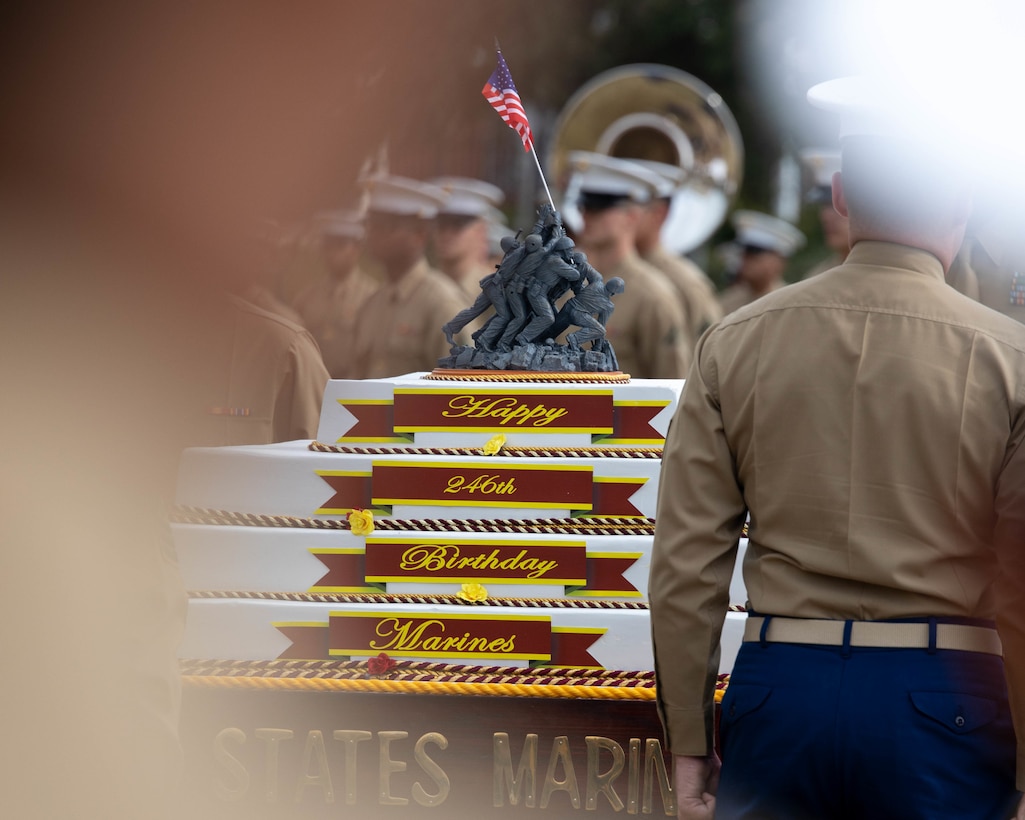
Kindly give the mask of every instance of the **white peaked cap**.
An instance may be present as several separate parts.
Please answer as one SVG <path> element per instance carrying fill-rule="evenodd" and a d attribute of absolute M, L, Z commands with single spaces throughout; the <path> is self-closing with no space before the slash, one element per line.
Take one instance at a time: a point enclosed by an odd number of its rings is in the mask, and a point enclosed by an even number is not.
<path fill-rule="evenodd" d="M 430 183 L 442 189 L 447 196 L 439 212 L 445 214 L 486 217 L 490 209 L 496 208 L 504 202 L 505 196 L 502 190 L 493 184 L 477 179 L 458 177 L 441 177 L 430 180 Z"/>
<path fill-rule="evenodd" d="M 343 209 L 317 213 L 315 220 L 318 229 L 322 236 L 333 236 L 360 240 L 364 235 L 363 217 L 360 211 L 353 209 Z"/>
<path fill-rule="evenodd" d="M 665 184 L 662 177 L 635 161 L 611 157 L 604 154 L 582 151 L 572 151 L 568 156 L 569 163 L 578 179 L 580 192 L 625 197 L 639 203 L 649 202 Z"/>
<path fill-rule="evenodd" d="M 868 76 L 848 76 L 814 85 L 807 93 L 808 102 L 813 106 L 839 116 L 839 137 L 862 136 L 884 137 L 934 148 L 953 147 L 958 118 L 964 116 L 955 104 L 945 99 L 941 105 L 931 94 Z"/>
<path fill-rule="evenodd" d="M 935 90 L 925 86 L 918 88 L 867 76 L 851 76 L 831 80 L 812 87 L 807 93 L 808 101 L 814 106 L 839 116 L 839 135 L 841 142 L 850 137 L 878 137 L 878 143 L 907 153 L 917 161 L 941 165 L 945 174 L 971 172 L 980 159 L 978 155 L 982 147 L 971 126 L 973 118 L 947 97 L 939 99 Z"/>
<path fill-rule="evenodd" d="M 629 160 L 655 173 L 660 177 L 660 184 L 655 195 L 660 198 L 669 197 L 681 187 L 688 177 L 687 171 L 679 166 L 652 160 L 638 159 Z"/>
<path fill-rule="evenodd" d="M 839 149 L 808 148 L 800 151 L 800 158 L 802 163 L 808 170 L 812 176 L 813 184 L 817 186 L 831 186 L 833 175 L 841 170 L 841 155 Z"/>
<path fill-rule="evenodd" d="M 400 215 L 416 216 L 426 219 L 434 218 L 446 199 L 446 194 L 441 188 L 422 181 L 396 176 L 373 176 L 362 181 L 368 194 L 367 210 Z"/>
<path fill-rule="evenodd" d="M 736 241 L 742 245 L 756 247 L 777 252 L 787 258 L 805 244 L 806 239 L 801 231 L 785 220 L 760 212 L 745 210 L 739 210 L 732 213 L 731 220 L 736 233 Z"/>

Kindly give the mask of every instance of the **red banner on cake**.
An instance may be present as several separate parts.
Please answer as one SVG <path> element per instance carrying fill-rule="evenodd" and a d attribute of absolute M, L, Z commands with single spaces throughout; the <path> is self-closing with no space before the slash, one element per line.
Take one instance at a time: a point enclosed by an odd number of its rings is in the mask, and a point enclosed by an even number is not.
<path fill-rule="evenodd" d="M 586 586 L 579 592 L 588 593 L 615 593 L 640 594 L 635 586 L 625 577 L 625 573 L 639 558 L 640 554 L 604 554 L 587 557 L 587 577 Z"/>
<path fill-rule="evenodd" d="M 365 657 L 384 653 L 394 658 L 454 658 L 485 661 L 498 660 L 523 660 L 533 665 L 578 666 L 601 667 L 589 650 L 606 629 L 553 628 L 549 616 L 515 615 L 449 615 L 372 612 L 333 612 L 327 624 L 305 623 L 280 623 L 273 625 L 293 643 L 279 655 L 278 659 L 328 660 L 343 657 Z"/>
<path fill-rule="evenodd" d="M 566 509 L 591 515 L 636 517 L 645 515 L 629 500 L 646 482 L 647 478 L 594 477 L 590 465 L 554 465 L 550 466 L 514 465 L 499 461 L 458 463 L 398 462 L 374 462 L 371 473 L 332 471 L 316 471 L 334 492 L 315 512 L 319 514 L 345 514 L 354 509 L 378 508 L 399 505 Z"/>
<path fill-rule="evenodd" d="M 441 388 L 396 388 L 392 400 L 337 400 L 355 419 L 355 424 L 336 442 L 386 442 L 409 441 L 415 432 L 476 432 L 585 433 L 600 441 L 657 446 L 662 444 L 664 436 L 651 425 L 651 420 L 670 403 L 666 400 L 615 403 L 611 390 L 576 391 L 520 390 L 471 392 Z"/>
<path fill-rule="evenodd" d="M 512 430 L 533 432 L 609 434 L 613 432 L 613 393 L 609 390 L 560 392 L 543 390 L 521 390 L 468 392 L 464 390 L 428 389 L 396 389 L 394 395 L 394 430 L 401 432 L 436 431 L 499 432 Z"/>
<path fill-rule="evenodd" d="M 336 471 L 317 471 L 318 475 L 330 486 L 334 494 L 324 502 L 322 506 L 315 511 L 319 514 L 344 514 L 356 509 L 369 509 L 372 505 L 372 473 Z"/>
<path fill-rule="evenodd" d="M 312 554 L 323 563 L 327 571 L 308 591 L 317 593 L 379 591 L 388 583 L 438 583 L 541 584 L 561 586 L 574 593 L 637 594 L 636 587 L 623 576 L 640 554 L 586 554 L 586 541 L 504 541 L 493 539 L 477 539 L 454 542 L 450 539 L 398 538 L 367 538 L 365 551 L 356 549 L 311 550 Z"/>
<path fill-rule="evenodd" d="M 643 478 L 609 478 L 597 477 L 594 482 L 592 514 L 600 516 L 633 517 L 643 516 L 642 512 L 630 500 L 635 493 L 646 483 L 647 479 Z"/>
<path fill-rule="evenodd" d="M 394 428 L 394 404 L 389 400 L 340 400 L 339 404 L 356 418 L 355 424 L 342 436 L 336 441 L 341 442 L 379 442 L 400 440 L 409 441 L 408 437 L 397 437 Z"/>
<path fill-rule="evenodd" d="M 361 549 L 338 549 L 336 550 L 311 550 L 312 554 L 324 565 L 327 571 L 308 591 L 316 593 L 326 593 L 380 591 L 382 587 L 370 585 L 366 578 L 366 553 Z"/>
<path fill-rule="evenodd" d="M 668 405 L 668 401 L 618 404 L 614 405 L 613 432 L 610 439 L 620 443 L 632 443 L 643 446 L 661 446 L 664 442 L 664 435 L 654 428 L 650 422 Z"/>

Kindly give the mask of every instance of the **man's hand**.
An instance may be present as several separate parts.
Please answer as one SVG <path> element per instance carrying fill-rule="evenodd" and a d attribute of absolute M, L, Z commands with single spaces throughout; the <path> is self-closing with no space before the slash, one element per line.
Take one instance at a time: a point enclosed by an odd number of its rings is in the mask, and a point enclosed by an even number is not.
<path fill-rule="evenodd" d="M 674 755 L 675 786 L 678 814 L 678 820 L 713 820 L 715 811 L 715 796 L 717 789 L 721 762 L 714 752 L 706 757 Z M 1015 820 L 1025 820 L 1024 816 Z"/>
<path fill-rule="evenodd" d="M 1016 812 L 1012 820 L 1025 820 L 1025 795 L 1023 795 L 1019 802 Z"/>

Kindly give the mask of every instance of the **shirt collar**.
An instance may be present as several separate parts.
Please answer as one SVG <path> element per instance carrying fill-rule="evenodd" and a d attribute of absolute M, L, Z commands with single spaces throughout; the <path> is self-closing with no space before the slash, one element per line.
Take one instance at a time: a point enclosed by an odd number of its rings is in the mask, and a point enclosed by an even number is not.
<path fill-rule="evenodd" d="M 941 281 L 945 281 L 944 271 L 941 263 L 933 254 L 924 250 L 905 245 L 876 241 L 860 241 L 853 246 L 844 264 L 854 264 L 880 267 L 897 268 L 923 274 Z"/>

